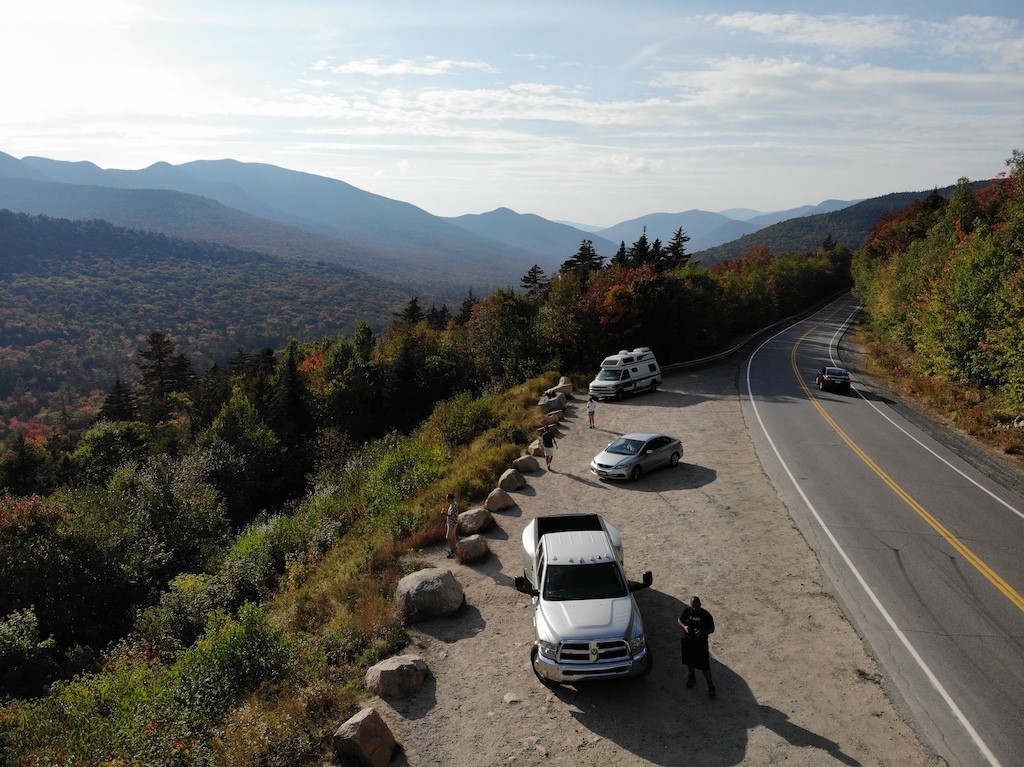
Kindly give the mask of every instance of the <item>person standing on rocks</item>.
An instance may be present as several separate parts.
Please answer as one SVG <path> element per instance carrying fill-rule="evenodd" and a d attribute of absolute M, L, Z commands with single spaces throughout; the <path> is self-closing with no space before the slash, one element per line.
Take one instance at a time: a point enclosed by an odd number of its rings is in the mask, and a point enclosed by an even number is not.
<path fill-rule="evenodd" d="M 698 596 L 693 596 L 690 605 L 683 609 L 677 623 L 683 631 L 681 639 L 681 654 L 682 664 L 688 668 L 687 688 L 691 688 L 696 684 L 695 669 L 701 669 L 708 685 L 708 695 L 713 698 L 716 694 L 710 668 L 710 657 L 708 636 L 716 630 L 711 613 L 701 607 L 701 601 Z"/>
<path fill-rule="evenodd" d="M 457 533 L 459 509 L 453 492 L 446 495 L 447 505 L 443 510 L 446 526 L 446 536 L 448 547 L 447 558 L 452 558 L 456 555 L 457 547 Z"/>
<path fill-rule="evenodd" d="M 541 443 L 545 458 L 547 468 L 550 469 L 551 464 L 557 445 L 555 437 L 555 430 L 554 426 L 549 426 L 541 433 Z"/>

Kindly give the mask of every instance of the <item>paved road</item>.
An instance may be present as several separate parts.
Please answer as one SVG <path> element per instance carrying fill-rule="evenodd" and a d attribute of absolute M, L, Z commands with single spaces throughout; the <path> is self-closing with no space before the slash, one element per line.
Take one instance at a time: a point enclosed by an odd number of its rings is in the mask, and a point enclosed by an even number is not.
<path fill-rule="evenodd" d="M 820 560 L 849 616 L 870 645 L 923 736 L 951 765 L 1022 765 L 1024 759 L 1024 498 L 987 477 L 953 450 L 904 418 L 893 400 L 857 374 L 854 355 L 842 344 L 858 307 L 849 296 L 766 340 L 752 354 L 741 371 L 740 389 L 745 416 L 764 468 Z M 827 363 L 852 367 L 854 389 L 849 395 L 819 392 L 814 383 L 814 371 Z"/>

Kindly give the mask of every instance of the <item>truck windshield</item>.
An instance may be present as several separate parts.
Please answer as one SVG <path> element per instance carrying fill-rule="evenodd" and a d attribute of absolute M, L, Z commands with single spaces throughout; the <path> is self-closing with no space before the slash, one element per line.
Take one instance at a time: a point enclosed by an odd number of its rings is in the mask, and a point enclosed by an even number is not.
<path fill-rule="evenodd" d="M 543 587 L 544 599 L 552 601 L 617 598 L 627 596 L 628 589 L 617 566 L 612 562 L 576 565 L 548 565 Z"/>
<path fill-rule="evenodd" d="M 620 380 L 620 375 L 621 371 L 615 370 L 601 370 L 598 374 L 596 380 L 601 381 L 616 381 Z"/>

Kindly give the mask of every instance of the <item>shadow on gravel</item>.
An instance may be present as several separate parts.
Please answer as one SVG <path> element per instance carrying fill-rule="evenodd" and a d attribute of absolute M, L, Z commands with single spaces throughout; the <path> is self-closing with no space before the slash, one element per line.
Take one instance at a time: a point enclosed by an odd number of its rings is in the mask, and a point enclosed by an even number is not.
<path fill-rule="evenodd" d="M 750 730 L 764 726 L 796 747 L 821 750 L 820 761 L 832 760 L 855 767 L 860 763 L 843 752 L 840 745 L 795 723 L 782 711 L 759 704 L 743 676 L 714 658 L 714 638 L 712 634 L 712 672 L 717 691 L 716 699 L 709 698 L 704 678 L 698 671 L 696 687 L 685 688 L 686 672 L 679 659 L 679 630 L 675 622 L 684 604 L 677 599 L 651 588 L 636 594 L 643 614 L 654 665 L 651 674 L 637 679 L 552 688 L 552 693 L 565 703 L 576 721 L 595 735 L 613 742 L 651 764 L 675 767 L 682 764 L 713 767 L 742 764 L 746 757 Z M 579 755 L 585 761 L 587 747 L 583 746 Z"/>

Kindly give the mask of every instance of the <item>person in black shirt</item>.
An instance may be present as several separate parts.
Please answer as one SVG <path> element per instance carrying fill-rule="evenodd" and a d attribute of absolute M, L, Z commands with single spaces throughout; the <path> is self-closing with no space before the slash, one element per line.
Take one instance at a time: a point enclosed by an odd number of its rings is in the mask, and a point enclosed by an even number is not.
<path fill-rule="evenodd" d="M 547 467 L 550 468 L 554 453 L 557 448 L 556 435 L 554 426 L 549 426 L 541 433 L 541 441 Z"/>
<path fill-rule="evenodd" d="M 715 697 L 716 690 L 712 680 L 708 636 L 715 631 L 714 621 L 711 613 L 702 608 L 699 597 L 693 596 L 690 605 L 684 608 L 677 622 L 683 632 L 681 639 L 681 652 L 682 664 L 688 668 L 687 689 L 692 687 L 696 684 L 695 669 L 701 669 L 708 684 L 708 693 L 710 697 Z"/>

